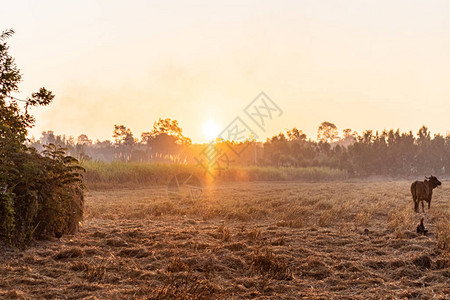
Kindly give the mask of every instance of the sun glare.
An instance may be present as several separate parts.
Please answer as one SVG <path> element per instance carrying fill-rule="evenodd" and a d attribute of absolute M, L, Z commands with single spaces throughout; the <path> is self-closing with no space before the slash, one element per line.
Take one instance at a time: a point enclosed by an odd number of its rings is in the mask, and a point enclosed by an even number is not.
<path fill-rule="evenodd" d="M 217 124 L 216 124 L 214 120 L 210 120 L 205 123 L 204 123 L 202 131 L 205 138 L 209 141 L 213 140 L 218 136 L 219 132 L 219 128 Z"/>

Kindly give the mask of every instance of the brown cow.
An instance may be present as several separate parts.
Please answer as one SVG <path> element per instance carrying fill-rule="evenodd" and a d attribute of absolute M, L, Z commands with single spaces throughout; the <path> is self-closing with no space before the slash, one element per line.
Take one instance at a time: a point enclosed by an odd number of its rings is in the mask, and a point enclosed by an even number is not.
<path fill-rule="evenodd" d="M 411 184 L 411 191 L 414 203 L 415 212 L 419 212 L 419 201 L 423 202 L 422 203 L 422 209 L 424 213 L 424 200 L 428 202 L 428 209 L 430 209 L 430 205 L 432 197 L 432 190 L 437 187 L 441 185 L 441 182 L 434 176 L 429 177 L 424 177 L 427 179 L 424 181 L 416 181 Z"/>

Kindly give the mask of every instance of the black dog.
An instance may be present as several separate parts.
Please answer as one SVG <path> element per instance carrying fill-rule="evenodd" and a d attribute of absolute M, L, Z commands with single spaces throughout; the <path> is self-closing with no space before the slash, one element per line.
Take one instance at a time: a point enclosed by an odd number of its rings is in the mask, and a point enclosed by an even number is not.
<path fill-rule="evenodd" d="M 423 223 L 424 219 L 425 218 L 421 218 L 420 223 L 417 227 L 417 233 L 423 234 L 426 235 L 428 231 L 429 230 L 426 230 Z"/>

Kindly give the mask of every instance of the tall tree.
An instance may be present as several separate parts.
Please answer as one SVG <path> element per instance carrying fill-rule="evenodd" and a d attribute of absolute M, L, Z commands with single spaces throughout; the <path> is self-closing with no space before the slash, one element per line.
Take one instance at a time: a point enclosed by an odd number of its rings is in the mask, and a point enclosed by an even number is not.
<path fill-rule="evenodd" d="M 331 143 L 337 140 L 338 138 L 338 130 L 336 125 L 330 122 L 324 121 L 326 122 L 322 122 L 320 126 L 318 127 L 317 140 L 321 142 L 326 142 Z"/>
<path fill-rule="evenodd" d="M 298 129 L 294 127 L 293 129 L 287 131 L 286 134 L 290 142 L 291 141 L 305 141 L 307 137 L 305 133 L 304 134 L 302 130 L 298 130 Z"/>
<path fill-rule="evenodd" d="M 155 137 L 161 134 L 167 134 L 167 135 L 175 137 L 177 143 L 180 144 L 191 144 L 191 139 L 187 137 L 183 136 L 182 129 L 179 125 L 177 120 L 173 120 L 169 118 L 163 119 L 159 118 L 159 120 L 158 121 L 154 123 L 152 132 L 151 133 L 152 136 Z"/>
<path fill-rule="evenodd" d="M 90 145 L 92 144 L 92 140 L 90 140 L 86 134 L 80 134 L 82 135 L 78 136 L 77 140 L 77 144 L 80 145 Z"/>
<path fill-rule="evenodd" d="M 135 142 L 132 131 L 128 128 L 123 125 L 114 125 L 113 137 L 115 140 L 116 144 L 120 144 L 124 145 L 129 146 L 133 145 Z"/>

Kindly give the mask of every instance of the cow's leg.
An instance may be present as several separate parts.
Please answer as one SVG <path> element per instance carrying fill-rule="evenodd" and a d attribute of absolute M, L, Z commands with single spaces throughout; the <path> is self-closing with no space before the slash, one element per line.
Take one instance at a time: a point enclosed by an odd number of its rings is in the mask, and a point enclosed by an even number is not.
<path fill-rule="evenodd" d="M 428 209 L 430 209 L 431 200 L 429 201 L 428 202 Z"/>
<path fill-rule="evenodd" d="M 424 213 L 424 200 L 421 200 L 422 204 L 422 209 Z"/>
<path fill-rule="evenodd" d="M 419 212 L 419 202 L 416 200 L 414 200 L 414 210 L 415 212 Z"/>

